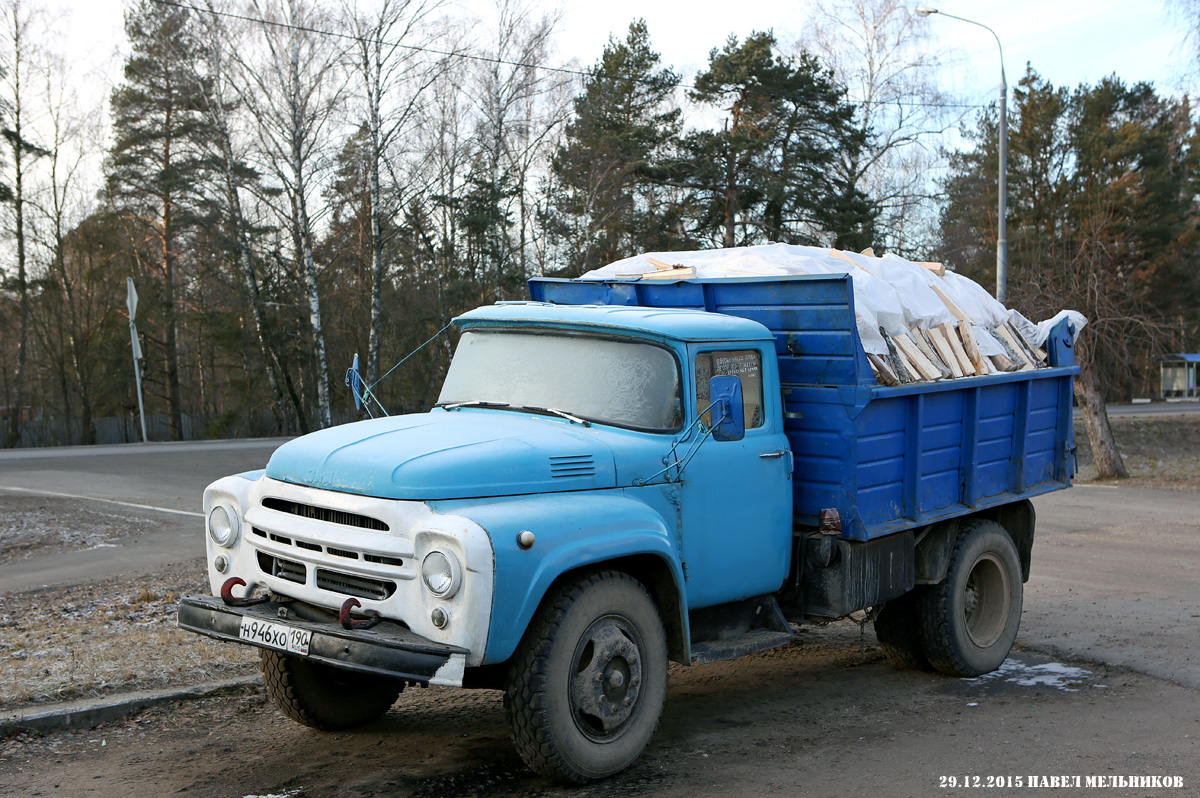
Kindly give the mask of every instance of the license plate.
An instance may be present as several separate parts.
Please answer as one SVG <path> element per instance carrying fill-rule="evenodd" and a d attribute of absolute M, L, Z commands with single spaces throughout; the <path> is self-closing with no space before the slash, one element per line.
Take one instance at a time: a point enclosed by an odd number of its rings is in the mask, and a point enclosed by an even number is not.
<path fill-rule="evenodd" d="M 246 616 L 242 616 L 239 629 L 239 638 L 272 648 L 300 655 L 308 655 L 312 632 Z"/>

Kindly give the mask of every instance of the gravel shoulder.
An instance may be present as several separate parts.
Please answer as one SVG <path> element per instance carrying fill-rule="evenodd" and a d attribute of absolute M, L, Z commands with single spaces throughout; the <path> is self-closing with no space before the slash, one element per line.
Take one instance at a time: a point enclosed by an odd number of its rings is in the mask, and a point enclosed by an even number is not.
<path fill-rule="evenodd" d="M 256 672 L 256 658 L 252 649 L 220 644 L 175 628 L 175 618 L 180 595 L 209 592 L 202 560 L 191 564 L 170 566 L 135 578 L 115 578 L 91 584 L 0 595 L 0 710 L 137 690 L 189 685 Z"/>
<path fill-rule="evenodd" d="M 184 794 L 201 798 L 409 796 L 413 798 L 527 796 L 586 798 L 637 796 L 887 795 L 892 796 L 973 795 L 980 790 L 945 789 L 942 778 L 1139 774 L 1178 775 L 1189 789 L 1200 782 L 1200 700 L 1193 691 L 1122 669 L 1085 662 L 1053 661 L 1029 651 L 1016 651 L 1001 673 L 985 679 L 956 679 L 893 669 L 852 623 L 805 628 L 794 645 L 728 662 L 688 668 L 673 667 L 663 720 L 644 757 L 630 770 L 597 785 L 567 789 L 537 777 L 522 764 L 509 741 L 500 693 L 436 688 L 406 690 L 384 719 L 353 732 L 319 733 L 283 718 L 256 688 L 231 696 L 155 708 L 130 719 L 91 730 L 14 736 L 0 742 L 0 796 L 119 794 L 126 798 Z M 990 795 L 1040 795 L 1045 791 L 1002 787 L 985 790 Z M 1117 796 L 1165 795 L 1162 791 L 1107 789 L 1102 794 Z M 1054 795 L 1088 795 L 1096 791 L 1064 789 Z"/>
<path fill-rule="evenodd" d="M 1087 436 L 1082 424 L 1076 423 L 1075 427 L 1079 469 L 1076 479 L 1077 484 L 1123 485 L 1163 490 L 1200 491 L 1200 418 L 1193 414 L 1161 416 L 1109 416 L 1115 439 L 1130 475 L 1128 480 L 1103 480 L 1098 478 Z"/>

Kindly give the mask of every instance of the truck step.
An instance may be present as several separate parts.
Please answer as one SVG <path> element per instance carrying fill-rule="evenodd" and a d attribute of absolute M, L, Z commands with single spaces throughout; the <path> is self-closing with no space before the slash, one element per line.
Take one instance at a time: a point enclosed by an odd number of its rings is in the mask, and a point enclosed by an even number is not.
<path fill-rule="evenodd" d="M 764 629 L 756 629 L 734 638 L 723 640 L 716 640 L 694 643 L 691 648 L 692 656 L 692 664 L 703 664 L 721 661 L 778 647 L 791 643 L 795 636 L 790 632 L 783 632 Z"/>

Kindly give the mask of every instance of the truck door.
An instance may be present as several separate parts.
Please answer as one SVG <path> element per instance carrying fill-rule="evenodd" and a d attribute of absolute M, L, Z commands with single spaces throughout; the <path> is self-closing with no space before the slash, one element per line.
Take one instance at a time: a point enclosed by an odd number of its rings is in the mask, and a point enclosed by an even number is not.
<path fill-rule="evenodd" d="M 792 460 L 787 439 L 783 432 L 775 352 L 761 344 L 723 345 L 719 347 L 700 345 L 690 349 L 694 378 L 688 390 L 692 415 L 710 406 L 708 384 L 711 376 L 736 375 L 742 383 L 746 432 L 742 441 L 706 440 L 683 472 L 682 501 L 683 544 L 689 608 L 702 607 L 774 592 L 781 586 L 789 569 L 792 515 Z M 706 415 L 704 427 L 712 421 Z"/>

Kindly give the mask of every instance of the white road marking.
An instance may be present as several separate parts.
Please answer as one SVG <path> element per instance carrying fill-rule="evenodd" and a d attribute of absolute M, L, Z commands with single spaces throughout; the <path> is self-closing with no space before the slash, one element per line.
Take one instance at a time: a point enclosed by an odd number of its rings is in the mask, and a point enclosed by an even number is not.
<path fill-rule="evenodd" d="M 31 489 L 11 486 L 0 485 L 0 491 L 9 491 L 41 496 L 66 498 L 107 503 L 127 507 L 164 513 L 203 518 L 205 514 L 198 512 L 181 510 L 89 496 Z"/>

